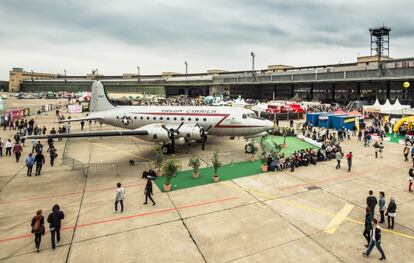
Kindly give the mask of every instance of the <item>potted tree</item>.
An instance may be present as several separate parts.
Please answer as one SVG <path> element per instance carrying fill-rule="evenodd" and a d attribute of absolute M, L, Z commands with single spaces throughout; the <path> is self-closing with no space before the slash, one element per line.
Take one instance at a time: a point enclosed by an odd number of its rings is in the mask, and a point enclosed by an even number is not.
<path fill-rule="evenodd" d="M 214 174 L 213 178 L 214 182 L 218 182 L 219 181 L 218 168 L 221 167 L 221 162 L 219 160 L 218 151 L 215 151 L 212 158 L 211 157 L 212 165 L 214 170 Z"/>
<path fill-rule="evenodd" d="M 193 157 L 189 159 L 189 161 L 188 165 L 193 168 L 193 178 L 197 178 L 199 177 L 199 173 L 200 161 L 198 157 Z"/>
<path fill-rule="evenodd" d="M 164 173 L 166 177 L 166 181 L 164 185 L 164 191 L 166 192 L 170 191 L 171 187 L 171 179 L 176 176 L 176 174 L 180 169 L 179 165 L 176 162 L 176 160 L 168 160 L 165 164 L 163 168 L 163 173 Z"/>
<path fill-rule="evenodd" d="M 159 149 L 157 150 L 156 167 L 156 175 L 159 176 L 157 177 L 162 176 L 162 165 L 164 160 L 164 156 L 161 150 Z"/>

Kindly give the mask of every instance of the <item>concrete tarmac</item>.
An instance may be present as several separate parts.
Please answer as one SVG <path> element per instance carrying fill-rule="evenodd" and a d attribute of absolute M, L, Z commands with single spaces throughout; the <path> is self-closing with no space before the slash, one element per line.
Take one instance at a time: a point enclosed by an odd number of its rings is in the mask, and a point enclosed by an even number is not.
<path fill-rule="evenodd" d="M 336 170 L 334 160 L 296 169 L 293 173 L 289 171 L 268 173 L 166 193 L 161 193 L 154 184 L 155 206 L 143 204 L 145 180 L 141 179 L 141 172 L 151 166 L 147 159 L 153 160 L 156 145 L 133 138 L 78 139 L 70 141 L 67 150 L 70 156 L 86 163 L 126 163 L 131 159 L 137 160 L 137 165 L 131 167 L 127 166 L 117 175 L 94 174 L 86 177 L 78 170 L 74 170 L 58 161 L 55 167 L 46 164 L 40 177 L 26 177 L 24 161 L 31 146 L 27 141 L 22 159 L 18 164 L 13 157 L 0 157 L 0 262 L 377 262 L 380 256 L 375 247 L 369 258 L 363 258 L 365 240 L 362 236 L 367 194 L 372 189 L 377 197 L 379 191 L 385 191 L 387 204 L 391 196 L 395 197 L 398 207 L 394 230 L 389 230 L 383 225 L 382 245 L 387 257 L 387 262 L 413 262 L 414 230 L 414 194 L 407 191 L 407 173 L 412 164 L 403 161 L 402 146 L 385 142 L 384 158 L 375 158 L 373 148 L 364 146 L 354 138 L 343 143 L 344 152 L 352 151 L 354 155 L 353 170 L 348 174 L 344 160 L 341 169 Z M 30 220 L 39 208 L 43 209 L 46 218 L 55 203 L 60 205 L 66 216 L 62 228 L 62 238 L 55 251 L 51 249 L 50 234 L 43 236 L 40 254 L 34 251 L 34 238 L 30 233 Z M 200 144 L 178 146 L 176 158 L 185 161 L 188 157 L 199 154 L 206 156 L 217 148 L 238 160 L 249 158 L 243 153 L 244 141 L 209 137 L 206 153 L 201 153 Z M 112 213 L 117 182 L 121 182 L 126 188 L 125 213 Z M 49 128 L 56 127 L 54 112 L 34 118 Z M 2 139 L 12 136 L 12 132 L 0 130 Z M 64 142 L 57 142 L 57 149 L 61 158 Z M 337 216 L 345 207 L 347 211 L 345 216 Z M 73 130 L 79 130 L 79 124 L 72 124 Z M 376 219 L 380 215 L 376 209 Z"/>

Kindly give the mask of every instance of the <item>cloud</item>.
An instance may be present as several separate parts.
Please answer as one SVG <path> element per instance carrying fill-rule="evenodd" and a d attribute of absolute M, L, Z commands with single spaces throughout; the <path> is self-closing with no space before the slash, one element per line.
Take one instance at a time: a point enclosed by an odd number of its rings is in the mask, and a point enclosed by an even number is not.
<path fill-rule="evenodd" d="M 0 79 L 8 79 L 8 69 L 17 66 L 40 71 L 62 72 L 65 67 L 71 74 L 84 75 L 97 66 L 101 72 L 110 75 L 134 71 L 139 63 L 143 73 L 159 73 L 163 71 L 174 71 L 183 72 L 185 59 L 190 63 L 190 72 L 204 72 L 210 68 L 221 68 L 233 70 L 250 68 L 250 51 L 256 52 L 256 66 L 262 68 L 270 64 L 306 65 L 354 61 L 357 54 L 369 54 L 369 27 L 385 24 L 391 26 L 391 55 L 412 56 L 410 45 L 414 40 L 413 34 L 414 22 L 410 17 L 414 4 L 410 0 L 379 1 L 335 0 L 291 1 L 267 0 L 256 1 L 246 0 L 208 1 L 172 0 L 168 1 L 154 0 L 94 1 L 4 0 L 0 2 L 0 35 L 5 36 L 0 43 Z"/>

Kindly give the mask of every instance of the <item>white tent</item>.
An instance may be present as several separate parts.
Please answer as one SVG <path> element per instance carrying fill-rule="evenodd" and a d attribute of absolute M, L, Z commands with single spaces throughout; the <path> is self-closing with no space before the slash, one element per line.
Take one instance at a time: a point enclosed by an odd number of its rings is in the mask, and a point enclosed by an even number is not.
<path fill-rule="evenodd" d="M 380 113 L 387 114 L 397 114 L 395 115 L 403 114 L 403 110 L 411 109 L 409 105 L 401 105 L 398 99 L 391 105 L 388 99 L 384 105 L 381 105 L 381 108 Z"/>
<path fill-rule="evenodd" d="M 376 98 L 376 100 L 374 104 L 371 106 L 379 107 L 380 105 L 378 98 Z"/>

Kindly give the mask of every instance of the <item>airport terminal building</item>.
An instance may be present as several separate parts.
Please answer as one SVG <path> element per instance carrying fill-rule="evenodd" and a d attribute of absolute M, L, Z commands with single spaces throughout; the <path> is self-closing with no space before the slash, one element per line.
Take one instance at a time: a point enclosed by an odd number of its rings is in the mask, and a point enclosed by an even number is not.
<path fill-rule="evenodd" d="M 381 101 L 399 99 L 401 103 L 414 105 L 414 58 L 406 58 L 394 59 L 387 57 L 367 56 L 365 57 L 358 57 L 356 62 L 327 65 L 321 65 L 301 67 L 295 67 L 284 65 L 269 65 L 267 69 L 239 71 L 209 70 L 205 73 L 183 74 L 168 72 L 157 75 L 124 74 L 120 76 L 105 76 L 94 73 L 83 76 L 68 76 L 60 74 L 37 73 L 25 71 L 21 68 L 15 68 L 10 71 L 9 91 L 14 92 L 69 91 L 89 91 L 94 80 L 101 80 L 108 92 L 135 93 L 155 94 L 165 96 L 183 95 L 196 96 L 216 95 L 221 94 L 231 97 L 239 97 L 264 100 L 299 98 L 303 100 L 318 100 L 324 102 L 333 102 L 346 103 L 353 100 L 363 99 L 370 102 L 377 98 Z M 408 89 L 403 87 L 404 82 L 412 83 Z"/>

